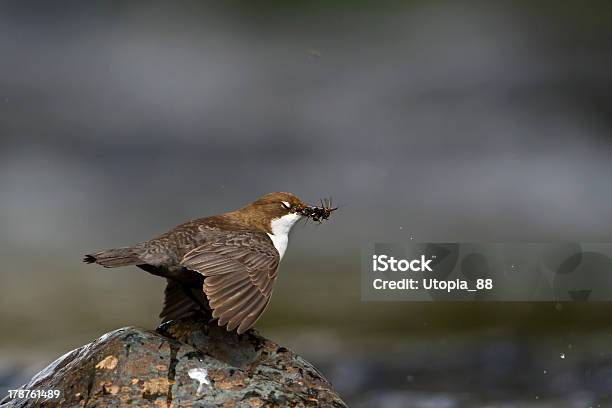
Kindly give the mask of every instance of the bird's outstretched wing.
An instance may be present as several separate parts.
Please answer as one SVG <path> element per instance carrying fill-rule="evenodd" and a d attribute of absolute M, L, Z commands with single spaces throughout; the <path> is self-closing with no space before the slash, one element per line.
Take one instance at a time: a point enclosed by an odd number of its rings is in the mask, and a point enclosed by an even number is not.
<path fill-rule="evenodd" d="M 227 325 L 227 331 L 237 329 L 238 335 L 251 328 L 261 315 L 269 302 L 276 277 L 279 260 L 279 255 L 271 240 L 266 234 L 249 231 L 235 231 L 217 236 L 186 254 L 181 262 L 182 266 L 202 274 L 205 278 L 203 288 L 213 312 L 213 317 L 217 318 L 220 326 Z"/>
<path fill-rule="evenodd" d="M 195 287 L 186 285 L 171 279 L 167 279 L 167 285 L 165 291 L 165 296 L 163 309 L 159 316 L 162 318 L 162 323 L 165 322 L 195 315 L 206 316 L 210 316 L 210 309 L 206 297 L 201 289 L 204 279 L 203 277 L 198 275 L 201 281 L 199 287 Z"/>

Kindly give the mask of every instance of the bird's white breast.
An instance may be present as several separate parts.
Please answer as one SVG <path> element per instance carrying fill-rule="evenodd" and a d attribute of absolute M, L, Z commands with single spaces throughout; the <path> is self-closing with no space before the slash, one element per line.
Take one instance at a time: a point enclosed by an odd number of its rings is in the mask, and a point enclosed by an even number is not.
<path fill-rule="evenodd" d="M 275 247 L 278 252 L 281 260 L 285 252 L 288 244 L 288 236 L 290 231 L 292 227 L 301 217 L 299 214 L 291 213 L 278 218 L 271 221 L 271 226 L 272 234 L 268 234 L 272 241 Z"/>

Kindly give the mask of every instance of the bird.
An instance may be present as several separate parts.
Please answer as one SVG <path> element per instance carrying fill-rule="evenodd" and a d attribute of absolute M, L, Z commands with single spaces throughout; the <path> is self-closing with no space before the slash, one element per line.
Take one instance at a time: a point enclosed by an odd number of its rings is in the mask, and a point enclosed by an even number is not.
<path fill-rule="evenodd" d="M 186 222 L 153 239 L 130 246 L 106 250 L 85 255 L 83 261 L 90 264 L 94 263 L 107 268 L 113 268 L 134 265 L 147 272 L 166 279 L 163 308 L 159 316 L 163 323 L 199 314 L 217 321 L 218 325 L 241 334 L 251 328 L 262 315 L 270 301 L 280 262 L 286 252 L 290 231 L 297 221 L 305 218 L 320 222 L 338 208 L 331 208 L 331 201 L 321 201 L 321 207 L 307 205 L 292 192 L 272 192 L 237 210 Z"/>

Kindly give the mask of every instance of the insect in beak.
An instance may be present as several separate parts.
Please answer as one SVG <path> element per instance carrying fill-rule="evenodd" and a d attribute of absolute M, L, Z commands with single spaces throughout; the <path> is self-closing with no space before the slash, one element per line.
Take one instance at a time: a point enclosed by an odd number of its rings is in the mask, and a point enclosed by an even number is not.
<path fill-rule="evenodd" d="M 315 206 L 306 207 L 301 211 L 302 215 L 308 217 L 314 221 L 320 223 L 324 220 L 327 220 L 330 216 L 332 212 L 338 209 L 337 207 L 332 207 L 332 202 L 331 198 L 327 199 L 322 199 L 320 208 Z"/>

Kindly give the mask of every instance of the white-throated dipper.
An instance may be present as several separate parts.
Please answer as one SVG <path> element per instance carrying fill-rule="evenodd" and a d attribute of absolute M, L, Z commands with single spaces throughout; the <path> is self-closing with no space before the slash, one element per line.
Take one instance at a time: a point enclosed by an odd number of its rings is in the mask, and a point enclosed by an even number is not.
<path fill-rule="evenodd" d="M 199 313 L 203 313 L 218 319 L 218 326 L 226 326 L 228 331 L 236 329 L 239 335 L 253 326 L 269 303 L 279 264 L 287 248 L 289 232 L 294 224 L 304 216 L 317 221 L 327 219 L 335 208 L 326 202 L 320 207 L 307 205 L 292 193 L 274 192 L 266 195 L 241 209 L 184 223 L 156 238 L 128 247 L 112 249 L 86 255 L 83 262 L 97 264 L 110 268 L 133 265 L 153 274 L 167 278 L 164 306 L 160 316 L 163 322 Z"/>

